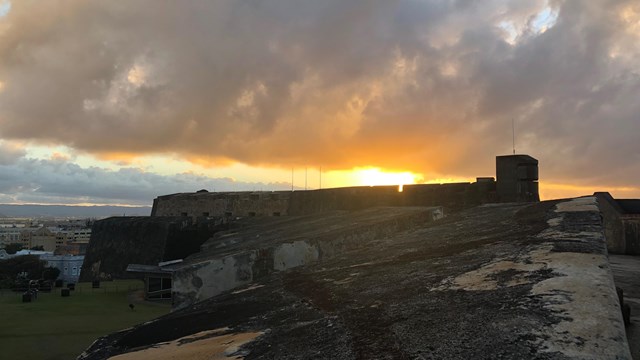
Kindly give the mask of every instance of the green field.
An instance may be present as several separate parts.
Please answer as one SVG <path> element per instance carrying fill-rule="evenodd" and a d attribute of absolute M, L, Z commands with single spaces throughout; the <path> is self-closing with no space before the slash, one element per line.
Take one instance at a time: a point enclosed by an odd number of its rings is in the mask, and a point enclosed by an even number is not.
<path fill-rule="evenodd" d="M 157 304 L 134 301 L 131 294 L 134 289 L 142 289 L 142 281 L 123 280 L 122 281 L 102 282 L 100 289 L 91 289 L 91 283 L 79 283 L 69 297 L 61 297 L 59 289 L 55 289 L 50 293 L 40 293 L 37 300 L 30 303 L 22 303 L 22 298 L 20 294 L 4 291 L 0 296 L 0 354 L 3 359 L 40 360 L 63 360 L 74 359 L 95 340 L 99 337 L 163 315 L 169 312 L 171 306 L 164 304 Z M 130 302 L 135 304 L 134 311 L 129 308 Z"/>

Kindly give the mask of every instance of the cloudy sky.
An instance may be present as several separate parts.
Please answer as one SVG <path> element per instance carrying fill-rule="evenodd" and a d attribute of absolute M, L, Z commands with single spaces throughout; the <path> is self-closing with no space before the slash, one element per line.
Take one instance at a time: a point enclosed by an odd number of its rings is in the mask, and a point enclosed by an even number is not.
<path fill-rule="evenodd" d="M 470 181 L 477 176 L 494 176 L 495 155 L 512 153 L 512 121 L 515 125 L 517 153 L 527 153 L 540 160 L 541 194 L 546 198 L 583 194 L 606 189 L 618 197 L 640 197 L 640 3 L 636 0 L 566 1 L 346 0 L 86 1 L 0 0 L 0 203 L 150 204 L 155 195 L 206 188 L 210 190 L 273 190 L 290 188 L 293 168 L 295 188 L 305 188 L 305 167 L 308 188 L 319 188 L 322 168 L 322 187 L 398 182 Z"/>

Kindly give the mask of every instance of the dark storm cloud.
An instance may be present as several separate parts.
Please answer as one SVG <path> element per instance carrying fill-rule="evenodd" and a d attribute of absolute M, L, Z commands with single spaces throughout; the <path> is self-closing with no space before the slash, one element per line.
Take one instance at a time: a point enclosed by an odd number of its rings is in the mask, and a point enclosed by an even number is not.
<path fill-rule="evenodd" d="M 640 175 L 640 148 L 636 141 L 640 128 L 638 93 L 640 86 L 640 8 L 635 1 L 556 1 L 546 2 L 516 1 L 301 1 L 297 0 L 160 2 L 156 1 L 49 2 L 15 1 L 8 15 L 0 20 L 0 135 L 7 139 L 24 139 L 61 144 L 96 153 L 178 153 L 195 161 L 231 160 L 251 164 L 278 166 L 321 164 L 335 168 L 368 165 L 433 173 L 467 176 L 492 174 L 493 155 L 511 151 L 511 120 L 516 121 L 518 149 L 540 158 L 544 178 L 584 184 L 632 185 Z"/>

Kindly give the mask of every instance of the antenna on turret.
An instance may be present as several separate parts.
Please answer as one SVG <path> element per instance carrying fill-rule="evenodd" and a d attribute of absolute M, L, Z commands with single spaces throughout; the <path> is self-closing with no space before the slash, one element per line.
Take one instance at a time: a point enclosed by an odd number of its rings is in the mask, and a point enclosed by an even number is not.
<path fill-rule="evenodd" d="M 517 154 L 516 153 L 515 148 L 515 127 L 514 120 L 512 117 L 512 139 L 513 151 L 513 155 Z"/>

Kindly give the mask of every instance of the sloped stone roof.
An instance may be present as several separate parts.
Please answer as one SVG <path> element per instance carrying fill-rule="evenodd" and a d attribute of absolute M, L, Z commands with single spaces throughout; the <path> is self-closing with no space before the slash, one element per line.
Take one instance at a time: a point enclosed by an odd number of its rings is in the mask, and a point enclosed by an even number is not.
<path fill-rule="evenodd" d="M 373 240 L 366 246 L 351 250 L 314 264 L 275 273 L 242 289 L 235 289 L 153 321 L 98 340 L 80 359 L 99 359 L 208 331 L 213 333 L 201 339 L 233 334 L 258 334 L 241 347 L 227 352 L 249 359 L 625 359 L 630 357 L 602 233 L 602 225 L 595 197 L 528 204 L 486 205 L 464 211 L 434 223 L 425 223 Z M 192 337 L 180 343 L 190 347 L 198 342 Z"/>

